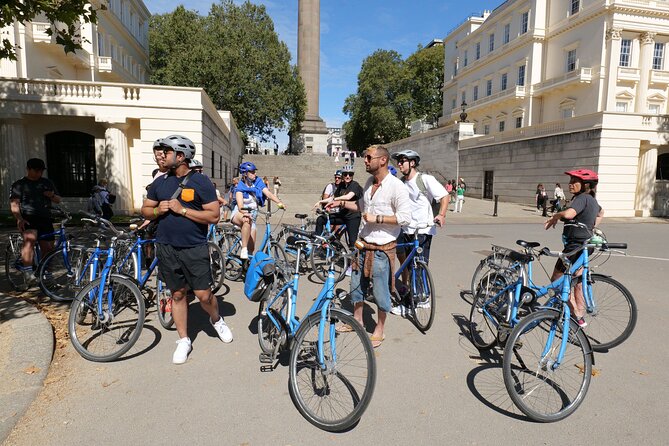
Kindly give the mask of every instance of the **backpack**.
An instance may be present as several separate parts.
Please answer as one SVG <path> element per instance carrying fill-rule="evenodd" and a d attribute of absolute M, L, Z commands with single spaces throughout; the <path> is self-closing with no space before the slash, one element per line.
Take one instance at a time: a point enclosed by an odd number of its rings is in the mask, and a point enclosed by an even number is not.
<path fill-rule="evenodd" d="M 253 255 L 250 261 L 244 284 L 244 293 L 249 300 L 253 302 L 259 302 L 267 297 L 271 290 L 276 269 L 274 258 L 262 251 L 259 251 Z"/>
<path fill-rule="evenodd" d="M 433 213 L 433 217 L 438 216 L 440 209 L 440 202 L 433 198 L 431 200 L 427 193 L 427 189 L 424 182 L 422 177 L 422 173 L 418 172 L 416 178 L 416 183 L 419 190 L 430 202 L 430 205 Z"/>

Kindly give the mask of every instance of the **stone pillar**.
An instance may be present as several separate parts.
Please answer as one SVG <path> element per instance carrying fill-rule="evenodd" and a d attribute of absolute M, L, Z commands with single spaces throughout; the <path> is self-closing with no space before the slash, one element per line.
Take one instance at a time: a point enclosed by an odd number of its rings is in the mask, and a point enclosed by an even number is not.
<path fill-rule="evenodd" d="M 658 153 L 657 146 L 642 145 L 640 149 L 638 173 L 637 178 L 637 187 L 635 201 L 635 210 L 636 216 L 650 216 L 654 207 L 655 183 Z"/>
<path fill-rule="evenodd" d="M 106 128 L 105 133 L 105 144 L 102 155 L 98 154 L 98 167 L 102 159 L 103 168 L 109 184 L 109 189 L 118 197 L 113 207 L 116 213 L 123 212 L 134 212 L 135 207 L 133 202 L 132 193 L 132 179 L 128 140 L 126 133 L 129 125 L 125 123 L 111 122 L 103 122 Z M 100 174 L 97 179 L 101 178 Z"/>
<path fill-rule="evenodd" d="M 0 116 L 0 161 L 0 185 L 0 203 L 2 203 L 2 211 L 9 210 L 9 193 L 11 184 L 15 181 L 25 176 L 27 159 L 26 154 L 26 141 L 24 127 L 21 114 Z"/>
<path fill-rule="evenodd" d="M 654 46 L 655 41 L 654 40 L 656 33 L 649 32 L 645 32 L 640 35 L 640 62 L 639 60 L 640 78 L 637 90 L 635 104 L 635 113 L 646 113 L 647 111 L 646 103 L 649 83 L 650 71 L 652 67 L 652 62 Z"/>
<path fill-rule="evenodd" d="M 307 101 L 307 107 L 300 137 L 304 142 L 304 148 L 311 153 L 327 154 L 327 129 L 324 122 L 319 116 L 319 82 L 320 60 L 320 0 L 299 0 L 298 9 L 298 69 L 305 86 Z"/>
<path fill-rule="evenodd" d="M 621 37 L 622 29 L 616 28 L 608 29 L 606 36 L 608 43 L 608 57 L 606 98 L 605 111 L 615 111 L 616 101 L 616 96 L 617 74 L 619 63 L 621 44 Z"/>

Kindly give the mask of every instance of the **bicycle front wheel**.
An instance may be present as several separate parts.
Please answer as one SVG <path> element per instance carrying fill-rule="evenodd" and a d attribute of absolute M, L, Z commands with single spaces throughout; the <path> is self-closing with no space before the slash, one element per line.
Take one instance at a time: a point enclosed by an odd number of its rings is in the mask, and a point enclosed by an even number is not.
<path fill-rule="evenodd" d="M 13 247 L 12 243 L 8 244 L 5 251 L 5 271 L 8 282 L 9 282 L 14 290 L 22 292 L 27 290 L 29 286 L 29 282 L 26 277 L 25 273 L 17 268 L 17 265 L 22 264 L 21 253 L 22 241 L 18 240 L 13 242 Z"/>
<path fill-rule="evenodd" d="M 562 312 L 554 310 L 546 310 L 533 313 L 524 318 L 512 331 L 507 341 L 503 358 L 503 375 L 506 388 L 515 405 L 532 420 L 543 422 L 554 422 L 565 418 L 574 412 L 584 400 L 590 383 L 592 370 L 592 356 L 586 336 L 574 321 L 570 321 L 568 333 L 564 334 Z M 564 336 L 568 336 L 564 357 L 558 358 L 561 342 Z"/>
<path fill-rule="evenodd" d="M 86 257 L 86 248 L 82 246 L 71 246 L 67 248 L 65 254 L 61 249 L 57 249 L 48 254 L 40 264 L 38 268 L 38 279 L 40 288 L 44 294 L 48 296 L 51 300 L 58 302 L 68 302 L 73 300 L 80 289 L 79 280 Z"/>
<path fill-rule="evenodd" d="M 503 275 L 493 271 L 489 271 L 482 277 L 477 285 L 470 313 L 469 320 L 470 336 L 473 343 L 479 350 L 486 350 L 491 348 L 497 343 L 499 324 L 505 320 L 504 307 L 508 300 L 508 293 L 500 293 L 507 286 L 507 280 Z"/>
<path fill-rule="evenodd" d="M 348 260 L 346 256 L 349 251 L 347 247 L 338 240 L 334 240 L 330 242 L 331 247 L 326 248 L 319 245 L 313 247 L 310 258 L 312 269 L 319 280 L 324 282 L 327 278 L 330 262 L 334 261 L 334 272 L 335 282 L 340 282 L 345 276 L 346 271 L 348 267 Z"/>
<path fill-rule="evenodd" d="M 73 346 L 78 353 L 87 360 L 98 362 L 107 362 L 115 360 L 130 350 L 140 336 L 144 322 L 145 314 L 144 299 L 139 289 L 131 279 L 118 275 L 111 275 L 107 283 L 102 285 L 100 277 L 88 284 L 78 293 L 70 309 L 68 322 L 69 336 Z M 104 286 L 102 308 L 101 313 L 98 304 L 99 290 L 100 286 Z"/>
<path fill-rule="evenodd" d="M 591 274 L 591 280 L 589 285 L 594 303 L 593 312 L 588 312 L 584 315 L 587 325 L 585 332 L 591 343 L 593 350 L 597 352 L 603 352 L 624 342 L 631 334 L 635 328 L 637 317 L 637 308 L 634 298 L 627 288 L 613 278 L 598 274 Z"/>
<path fill-rule="evenodd" d="M 225 261 L 223 252 L 217 244 L 213 242 L 208 242 L 208 246 L 212 280 L 212 292 L 215 293 L 222 287 L 225 277 Z"/>
<path fill-rule="evenodd" d="M 410 307 L 413 321 L 417 328 L 423 332 L 429 330 L 434 320 L 436 303 L 434 293 L 433 281 L 429 270 L 424 262 L 418 260 L 415 269 L 411 275 L 411 285 L 410 289 L 411 293 Z"/>
<path fill-rule="evenodd" d="M 263 353 L 270 354 L 274 352 L 278 344 L 284 344 L 287 334 L 281 325 L 277 326 L 266 313 L 272 311 L 274 319 L 285 320 L 286 308 L 288 301 L 288 295 L 284 294 L 274 298 L 264 299 L 259 303 L 257 329 L 259 345 Z"/>
<path fill-rule="evenodd" d="M 289 386 L 291 397 L 300 413 L 311 423 L 326 431 L 342 431 L 352 426 L 360 419 L 372 398 L 376 379 L 376 364 L 373 349 L 369 338 L 363 328 L 350 314 L 331 307 L 328 319 L 324 320 L 323 364 L 319 364 L 318 351 L 318 334 L 321 321 L 319 312 L 312 314 L 302 322 L 296 334 L 290 357 L 289 370 Z M 335 328 L 342 324 L 348 324 L 353 330 L 349 332 L 338 333 Z"/>
<path fill-rule="evenodd" d="M 174 322 L 172 315 L 172 299 L 171 292 L 163 281 L 157 278 L 156 285 L 156 301 L 158 320 L 162 327 L 169 329 L 173 326 Z"/>

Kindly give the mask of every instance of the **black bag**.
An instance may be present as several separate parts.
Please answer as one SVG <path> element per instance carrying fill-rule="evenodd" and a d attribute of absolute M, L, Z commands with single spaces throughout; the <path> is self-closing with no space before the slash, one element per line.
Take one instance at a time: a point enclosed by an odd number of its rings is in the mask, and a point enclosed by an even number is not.
<path fill-rule="evenodd" d="M 114 204 L 116 200 L 116 195 L 112 193 L 108 193 L 108 195 L 107 200 L 109 204 Z"/>

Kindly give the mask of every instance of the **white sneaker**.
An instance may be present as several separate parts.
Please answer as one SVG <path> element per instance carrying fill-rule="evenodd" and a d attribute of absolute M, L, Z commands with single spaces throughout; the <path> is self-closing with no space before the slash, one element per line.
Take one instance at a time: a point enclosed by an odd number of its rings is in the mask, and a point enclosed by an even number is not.
<path fill-rule="evenodd" d="M 177 347 L 173 355 L 173 364 L 181 364 L 185 363 L 191 350 L 192 350 L 191 341 L 187 336 L 176 341 Z"/>
<path fill-rule="evenodd" d="M 396 315 L 406 318 L 408 315 L 409 311 L 404 305 L 400 304 L 401 305 L 394 306 L 391 308 L 390 313 Z"/>
<path fill-rule="evenodd" d="M 245 260 L 246 260 L 249 258 L 248 253 L 248 248 L 246 247 L 242 247 L 240 253 L 240 259 Z"/>
<path fill-rule="evenodd" d="M 217 333 L 220 339 L 225 343 L 229 343 L 233 341 L 233 337 L 232 333 L 230 329 L 224 321 L 223 317 L 220 317 L 218 321 L 214 323 L 210 321 L 211 325 L 213 326 Z"/>

